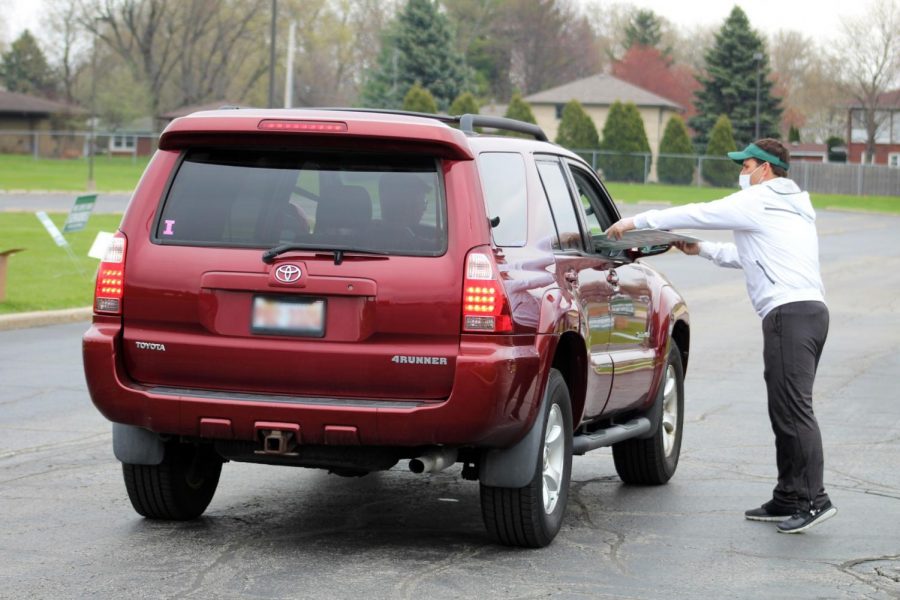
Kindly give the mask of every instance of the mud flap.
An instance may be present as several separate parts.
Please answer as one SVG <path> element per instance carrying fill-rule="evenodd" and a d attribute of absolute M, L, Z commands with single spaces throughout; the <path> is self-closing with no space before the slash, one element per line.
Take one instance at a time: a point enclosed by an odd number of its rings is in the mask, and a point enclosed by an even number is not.
<path fill-rule="evenodd" d="M 547 397 L 542 402 L 534 423 L 526 435 L 518 442 L 510 448 L 490 450 L 482 455 L 479 468 L 479 479 L 482 484 L 495 487 L 510 488 L 522 488 L 529 484 L 532 480 L 538 467 L 538 458 L 543 439 L 542 435 L 544 426 Z"/>
<path fill-rule="evenodd" d="M 158 435 L 146 429 L 135 426 L 113 423 L 113 449 L 116 458 L 123 463 L 138 465 L 158 465 L 162 463 L 165 455 L 165 445 Z"/>

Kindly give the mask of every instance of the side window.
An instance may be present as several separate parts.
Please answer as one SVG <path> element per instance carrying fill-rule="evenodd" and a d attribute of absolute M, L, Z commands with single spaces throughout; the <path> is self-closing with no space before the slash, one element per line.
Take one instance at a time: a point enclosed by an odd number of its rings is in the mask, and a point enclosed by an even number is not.
<path fill-rule="evenodd" d="M 561 165 L 558 161 L 538 160 L 537 165 L 540 177 L 549 202 L 559 237 L 559 242 L 554 244 L 554 248 L 583 250 L 584 248 L 577 216 Z"/>
<path fill-rule="evenodd" d="M 527 238 L 527 197 L 525 161 L 519 153 L 483 153 L 477 158 L 489 218 L 499 218 L 499 224 L 492 229 L 492 235 L 495 243 L 499 246 L 524 246 Z"/>
<path fill-rule="evenodd" d="M 580 200 L 586 216 L 586 220 L 591 236 L 603 233 L 616 219 L 614 215 L 610 209 L 606 195 L 587 172 L 574 165 L 570 165 L 571 171 Z"/>

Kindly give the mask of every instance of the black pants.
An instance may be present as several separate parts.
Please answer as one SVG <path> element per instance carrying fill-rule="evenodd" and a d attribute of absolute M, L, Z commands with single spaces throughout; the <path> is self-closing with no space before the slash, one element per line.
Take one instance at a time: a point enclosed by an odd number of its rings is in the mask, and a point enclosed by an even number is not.
<path fill-rule="evenodd" d="M 775 502 L 791 509 L 809 510 L 822 507 L 828 500 L 823 481 L 824 462 L 821 434 L 812 406 L 813 385 L 818 364 L 827 335 L 829 323 L 828 308 L 822 302 L 806 301 L 785 304 L 774 309 L 763 320 L 765 379 L 767 387 L 769 414 L 775 437 L 778 482 L 773 492 Z"/>

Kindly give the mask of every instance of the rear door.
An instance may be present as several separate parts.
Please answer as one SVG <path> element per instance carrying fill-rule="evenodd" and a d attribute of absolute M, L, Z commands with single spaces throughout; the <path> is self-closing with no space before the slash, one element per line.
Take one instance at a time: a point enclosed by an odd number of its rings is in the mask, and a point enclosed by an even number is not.
<path fill-rule="evenodd" d="M 186 151 L 148 231 L 129 231 L 124 306 L 124 359 L 131 378 L 145 385 L 240 392 L 381 399 L 440 399 L 450 395 L 458 346 L 462 269 L 449 252 L 444 166 L 439 160 L 420 155 L 203 148 Z M 263 251 L 280 247 L 283 252 L 264 263 Z"/>

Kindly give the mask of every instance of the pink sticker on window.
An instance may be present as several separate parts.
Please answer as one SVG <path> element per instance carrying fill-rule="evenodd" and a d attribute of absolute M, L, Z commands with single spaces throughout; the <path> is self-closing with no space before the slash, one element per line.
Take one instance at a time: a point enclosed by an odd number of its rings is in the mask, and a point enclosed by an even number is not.
<path fill-rule="evenodd" d="M 164 232 L 163 230 L 163 235 L 174 235 L 173 226 L 175 224 L 175 220 L 166 220 L 164 221 L 166 225 Z"/>

